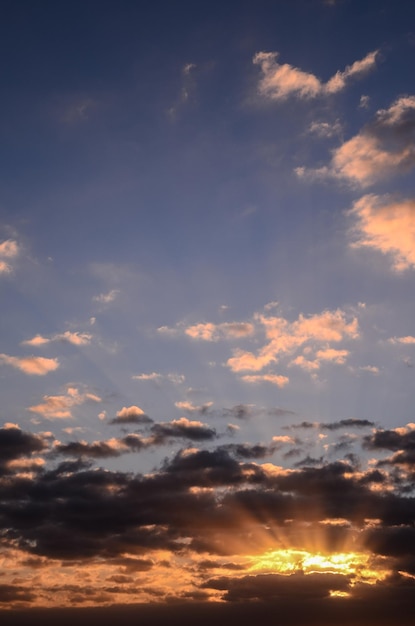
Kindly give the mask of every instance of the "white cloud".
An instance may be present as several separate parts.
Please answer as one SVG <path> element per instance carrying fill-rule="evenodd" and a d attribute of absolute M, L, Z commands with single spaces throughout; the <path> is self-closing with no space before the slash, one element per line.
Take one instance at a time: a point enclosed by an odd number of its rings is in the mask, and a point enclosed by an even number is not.
<path fill-rule="evenodd" d="M 388 196 L 379 196 L 372 194 L 368 194 L 356 201 L 349 213 L 356 221 L 352 231 L 355 237 L 351 247 L 364 247 L 376 250 L 391 257 L 393 268 L 397 271 L 401 271 L 415 267 L 415 200 L 409 199 L 396 200 Z"/>
<path fill-rule="evenodd" d="M 375 67 L 378 50 L 369 53 L 362 59 L 345 68 L 343 72 L 339 71 L 325 83 L 313 74 L 304 71 L 287 64 L 281 64 L 277 62 L 278 52 L 258 52 L 253 59 L 253 63 L 260 66 L 262 76 L 259 83 L 259 93 L 265 97 L 276 101 L 285 99 L 291 96 L 303 99 L 309 99 L 339 92 L 345 88 L 350 79 L 366 73 Z"/>
<path fill-rule="evenodd" d="M 362 95 L 360 98 L 359 104 L 359 108 L 366 109 L 368 109 L 370 105 L 370 97 L 367 95 Z"/>
<path fill-rule="evenodd" d="M 327 138 L 331 137 L 335 135 L 340 135 L 342 132 L 342 127 L 338 119 L 334 123 L 324 122 L 319 122 L 315 121 L 310 124 L 309 128 L 309 132 L 316 135 L 320 137 Z"/>
<path fill-rule="evenodd" d="M 99 294 L 99 295 L 93 297 L 93 300 L 101 304 L 108 304 L 114 301 L 119 293 L 119 290 L 115 289 L 113 289 L 108 292 Z"/>
<path fill-rule="evenodd" d="M 29 375 L 45 375 L 50 372 L 54 371 L 59 367 L 59 363 L 58 359 L 54 358 L 34 357 L 36 356 L 18 357 L 12 356 L 5 354 L 0 354 L 0 361 L 15 368 Z"/>

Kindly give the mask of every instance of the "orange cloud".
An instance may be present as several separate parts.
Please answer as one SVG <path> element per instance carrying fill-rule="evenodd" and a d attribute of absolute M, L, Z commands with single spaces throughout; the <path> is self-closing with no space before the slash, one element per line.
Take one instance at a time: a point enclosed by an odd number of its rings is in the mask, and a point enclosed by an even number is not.
<path fill-rule="evenodd" d="M 0 361 L 9 365 L 29 375 L 45 375 L 50 372 L 56 370 L 59 366 L 59 361 L 55 358 L 48 358 L 31 356 L 25 357 L 17 357 L 4 354 L 0 354 Z"/>
<path fill-rule="evenodd" d="M 314 179 L 332 177 L 345 180 L 355 186 L 366 187 L 376 182 L 410 170 L 415 165 L 415 147 L 413 131 L 415 127 L 415 96 L 406 96 L 397 99 L 389 108 L 379 110 L 371 124 L 366 125 L 359 133 L 345 142 L 333 151 L 330 164 L 317 169 L 308 169 L 304 167 L 298 167 L 295 171 L 299 177 Z"/>
<path fill-rule="evenodd" d="M 0 274 L 7 274 L 12 272 L 12 265 L 3 259 L 12 259 L 16 257 L 19 253 L 19 247 L 16 241 L 11 239 L 3 241 L 0 245 Z"/>
<path fill-rule="evenodd" d="M 288 384 L 289 378 L 285 376 L 268 373 L 269 374 L 255 375 L 245 375 L 241 377 L 244 382 L 256 384 L 257 383 L 268 382 L 277 386 L 281 388 Z"/>
<path fill-rule="evenodd" d="M 37 347 L 56 341 L 60 341 L 72 344 L 73 345 L 80 346 L 89 344 L 91 342 L 92 336 L 90 333 L 82 333 L 78 331 L 73 332 L 69 331 L 65 331 L 65 332 L 53 335 L 52 337 L 45 337 L 38 334 L 31 339 L 23 341 L 21 345 L 28 345 Z"/>
<path fill-rule="evenodd" d="M 43 396 L 43 402 L 37 405 L 33 405 L 27 409 L 31 412 L 41 415 L 46 419 L 63 419 L 72 418 L 71 408 L 89 401 L 96 402 L 101 402 L 101 398 L 94 394 L 88 392 L 80 393 L 78 389 L 73 387 L 68 387 L 66 395 L 61 395 L 51 396 L 47 395 Z"/>
<path fill-rule="evenodd" d="M 378 50 L 369 53 L 362 59 L 345 68 L 343 72 L 339 71 L 325 83 L 312 74 L 287 64 L 281 64 L 277 63 L 278 52 L 258 52 L 253 59 L 253 63 L 260 66 L 262 75 L 259 85 L 259 93 L 272 100 L 283 100 L 291 96 L 303 99 L 309 99 L 336 93 L 344 89 L 351 78 L 367 73 L 375 67 Z"/>
<path fill-rule="evenodd" d="M 355 218 L 356 223 L 353 229 L 356 239 L 351 245 L 356 248 L 361 247 L 371 248 L 391 256 L 394 270 L 400 271 L 415 267 L 415 200 L 409 199 L 396 200 L 388 196 L 379 196 L 372 194 L 368 194 L 356 201 L 350 211 L 350 215 Z"/>

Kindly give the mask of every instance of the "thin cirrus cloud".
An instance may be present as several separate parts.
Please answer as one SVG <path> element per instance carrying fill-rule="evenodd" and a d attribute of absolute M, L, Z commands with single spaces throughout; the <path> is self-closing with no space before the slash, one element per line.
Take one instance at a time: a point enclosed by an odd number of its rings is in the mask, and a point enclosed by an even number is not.
<path fill-rule="evenodd" d="M 339 71 L 326 82 L 322 82 L 318 77 L 311 73 L 306 72 L 289 64 L 280 64 L 277 60 L 279 52 L 259 52 L 253 56 L 253 63 L 261 68 L 262 77 L 259 82 L 258 90 L 261 95 L 273 101 L 280 101 L 292 97 L 307 99 L 334 94 L 343 90 L 352 78 L 356 78 L 372 70 L 376 65 L 377 50 L 368 53 L 364 58 L 346 67 L 344 71 Z"/>
<path fill-rule="evenodd" d="M 33 375 L 42 376 L 54 371 L 60 366 L 59 362 L 57 358 L 49 358 L 32 356 L 18 357 L 5 354 L 0 354 L 0 362 L 19 370 L 28 375 Z"/>
<path fill-rule="evenodd" d="M 56 334 L 49 337 L 45 337 L 39 334 L 38 334 L 31 339 L 23 341 L 21 345 L 26 345 L 34 347 L 40 347 L 48 344 L 52 342 L 63 342 L 78 346 L 88 345 L 92 341 L 92 336 L 90 333 L 74 331 L 76 332 L 66 331 L 65 332 Z"/>
<path fill-rule="evenodd" d="M 398 272 L 415 268 L 415 199 L 395 199 L 387 195 L 380 196 L 373 194 L 367 194 L 354 203 L 349 213 L 356 221 L 352 229 L 354 236 L 351 246 L 357 248 L 368 248 L 382 253 L 391 257 L 393 269 Z"/>
<path fill-rule="evenodd" d="M 394 101 L 388 109 L 382 109 L 378 111 L 373 121 L 367 125 L 356 135 L 342 144 L 333 151 L 330 164 L 317 169 L 307 168 L 302 166 L 295 169 L 296 174 L 301 178 L 315 179 L 334 178 L 347 182 L 353 186 L 365 188 L 385 179 L 407 172 L 415 165 L 415 96 L 403 96 Z"/>
<path fill-rule="evenodd" d="M 36 405 L 32 405 L 27 409 L 31 412 L 41 416 L 46 419 L 69 419 L 73 417 L 72 408 L 80 405 L 88 401 L 97 403 L 101 402 L 101 398 L 95 394 L 88 392 L 80 392 L 78 388 L 69 386 L 67 389 L 66 393 L 61 395 L 43 395 L 43 402 Z"/>

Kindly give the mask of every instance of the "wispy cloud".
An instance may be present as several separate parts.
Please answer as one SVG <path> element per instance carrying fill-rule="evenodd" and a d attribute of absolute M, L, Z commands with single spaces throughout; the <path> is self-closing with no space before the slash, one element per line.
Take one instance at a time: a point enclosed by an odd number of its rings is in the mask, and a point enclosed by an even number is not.
<path fill-rule="evenodd" d="M 114 301 L 118 295 L 119 294 L 119 290 L 117 289 L 113 289 L 109 291 L 104 293 L 99 294 L 93 297 L 93 301 L 97 302 L 101 304 L 108 304 Z"/>
<path fill-rule="evenodd" d="M 286 376 L 270 373 L 265 374 L 257 375 L 244 375 L 240 378 L 245 382 L 255 384 L 266 382 L 273 384 L 281 388 L 285 386 L 289 383 L 289 378 Z"/>
<path fill-rule="evenodd" d="M 258 52 L 253 58 L 253 63 L 260 66 L 262 76 L 259 83 L 258 90 L 261 95 L 271 100 L 278 101 L 284 100 L 291 96 L 303 99 L 307 99 L 334 94 L 344 89 L 352 78 L 359 77 L 373 69 L 376 64 L 377 50 L 369 53 L 363 58 L 346 67 L 344 71 L 339 71 L 325 83 L 313 74 L 287 64 L 280 64 L 277 60 L 279 52 Z"/>

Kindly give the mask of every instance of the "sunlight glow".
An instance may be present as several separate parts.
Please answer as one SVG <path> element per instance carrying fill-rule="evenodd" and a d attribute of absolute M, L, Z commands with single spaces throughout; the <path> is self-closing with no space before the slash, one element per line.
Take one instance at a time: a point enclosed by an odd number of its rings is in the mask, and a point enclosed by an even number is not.
<path fill-rule="evenodd" d="M 353 582 L 362 581 L 372 584 L 386 577 L 388 573 L 386 569 L 375 567 L 369 554 L 361 552 L 356 552 L 324 554 L 319 552 L 311 553 L 305 550 L 293 549 L 284 549 L 280 550 L 270 550 L 259 556 L 252 558 L 251 572 L 274 572 L 285 574 L 290 574 L 296 571 L 302 571 L 306 574 L 317 573 L 327 573 L 348 575 L 352 577 Z"/>

